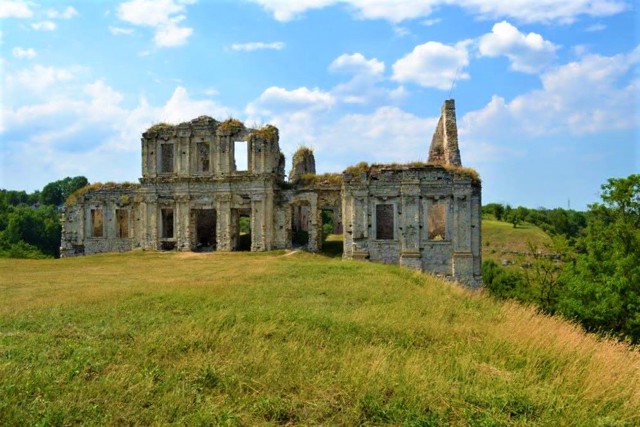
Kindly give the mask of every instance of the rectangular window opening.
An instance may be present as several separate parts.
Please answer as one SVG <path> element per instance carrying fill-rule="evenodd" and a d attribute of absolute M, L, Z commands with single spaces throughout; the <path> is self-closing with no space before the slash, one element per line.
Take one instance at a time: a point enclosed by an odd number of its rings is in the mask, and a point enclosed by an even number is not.
<path fill-rule="evenodd" d="M 248 171 L 248 141 L 234 141 L 234 153 L 235 171 Z"/>
<path fill-rule="evenodd" d="M 438 201 L 431 204 L 428 209 L 428 239 L 430 240 L 439 241 L 446 240 L 446 222 L 447 204 L 443 201 Z"/>
<path fill-rule="evenodd" d="M 394 208 L 393 204 L 378 204 L 376 207 L 376 239 L 381 240 L 394 240 L 394 235 L 395 222 L 394 213 Z"/>
<path fill-rule="evenodd" d="M 103 237 L 103 213 L 102 209 L 91 209 L 91 217 L 92 237 Z"/>
<path fill-rule="evenodd" d="M 129 238 L 129 211 L 126 209 L 116 209 L 116 224 L 117 230 L 116 230 L 118 238 Z"/>
<path fill-rule="evenodd" d="M 162 224 L 162 235 L 161 233 L 162 238 L 174 238 L 174 216 L 173 209 L 169 208 L 161 208 Z"/>
<path fill-rule="evenodd" d="M 173 144 L 161 144 L 161 162 L 160 167 L 161 165 L 160 173 L 172 173 L 174 165 L 174 149 Z"/>
<path fill-rule="evenodd" d="M 198 172 L 209 172 L 210 168 L 210 155 L 209 144 L 205 142 L 201 142 L 197 144 L 198 162 Z"/>

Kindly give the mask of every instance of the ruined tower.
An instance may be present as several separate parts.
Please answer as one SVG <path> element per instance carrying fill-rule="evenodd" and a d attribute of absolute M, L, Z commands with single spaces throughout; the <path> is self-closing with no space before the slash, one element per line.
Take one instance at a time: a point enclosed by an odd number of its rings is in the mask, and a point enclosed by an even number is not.
<path fill-rule="evenodd" d="M 461 160 L 458 141 L 457 127 L 455 109 L 455 102 L 452 98 L 444 102 L 441 111 L 441 115 L 432 138 L 429 154 L 428 162 L 432 164 L 437 164 L 457 166 L 461 166 Z"/>
<path fill-rule="evenodd" d="M 302 146 L 293 154 L 292 164 L 292 168 L 289 174 L 289 182 L 296 183 L 306 174 L 316 174 L 315 159 L 313 152 L 309 147 Z"/>

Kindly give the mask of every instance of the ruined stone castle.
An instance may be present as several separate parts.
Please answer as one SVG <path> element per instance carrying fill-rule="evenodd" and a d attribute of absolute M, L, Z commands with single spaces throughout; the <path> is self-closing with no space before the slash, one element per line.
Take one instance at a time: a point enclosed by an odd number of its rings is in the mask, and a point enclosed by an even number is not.
<path fill-rule="evenodd" d="M 142 134 L 142 177 L 139 184 L 93 184 L 70 196 L 64 211 L 61 257 L 137 249 L 192 251 L 263 251 L 301 246 L 310 251 L 319 251 L 328 231 L 343 234 L 343 258 L 393 263 L 430 272 L 475 288 L 481 284 L 481 246 L 480 242 L 481 184 L 474 170 L 462 167 L 458 143 L 454 100 L 446 100 L 433 137 L 426 163 L 368 165 L 363 162 L 338 174 L 316 175 L 313 151 L 303 147 L 295 153 L 289 177 L 285 180 L 285 158 L 280 150 L 278 130 L 273 125 L 251 130 L 234 118 L 221 122 L 205 116 L 177 125 L 156 124 Z M 333 218 L 329 231 L 322 218 Z"/>

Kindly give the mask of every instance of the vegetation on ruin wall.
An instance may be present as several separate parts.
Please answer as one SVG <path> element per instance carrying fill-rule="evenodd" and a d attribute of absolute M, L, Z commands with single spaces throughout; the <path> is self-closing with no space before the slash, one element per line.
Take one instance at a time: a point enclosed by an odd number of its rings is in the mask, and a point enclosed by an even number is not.
<path fill-rule="evenodd" d="M 262 127 L 255 130 L 250 134 L 249 138 L 253 139 L 254 138 L 269 142 L 277 142 L 279 138 L 278 129 L 271 125 L 266 125 Z"/>
<path fill-rule="evenodd" d="M 164 130 L 166 130 L 173 129 L 175 126 L 168 123 L 162 122 L 155 124 L 148 128 L 146 132 L 160 132 Z"/>
<path fill-rule="evenodd" d="M 228 135 L 233 135 L 239 133 L 244 127 L 243 123 L 239 120 L 234 118 L 229 118 L 219 124 L 218 128 L 218 132 Z"/>
<path fill-rule="evenodd" d="M 379 172 L 382 170 L 401 170 L 421 168 L 440 168 L 453 173 L 469 177 L 474 183 L 480 183 L 481 181 L 480 177 L 477 171 L 468 167 L 448 165 L 436 164 L 425 162 L 419 162 L 402 163 L 378 164 L 372 164 L 370 165 L 366 162 L 361 162 L 355 165 L 346 168 L 344 172 L 353 175 L 358 175 L 364 173 L 369 174 Z"/>
<path fill-rule="evenodd" d="M 313 156 L 313 150 L 305 145 L 302 145 L 298 147 L 298 148 L 295 152 L 292 158 L 293 164 L 295 164 L 302 161 L 307 157 L 309 156 Z"/>
<path fill-rule="evenodd" d="M 343 177 L 341 173 L 335 173 L 315 174 L 310 173 L 302 175 L 300 181 L 301 185 L 305 186 L 309 185 L 320 186 L 341 186 L 343 182 Z"/>
<path fill-rule="evenodd" d="M 117 183 L 113 182 L 109 182 L 103 183 L 97 182 L 79 189 L 70 195 L 67 199 L 65 203 L 66 206 L 71 206 L 77 203 L 80 198 L 86 194 L 91 191 L 111 191 L 124 190 L 135 189 L 140 187 L 140 183 L 125 182 Z"/>
<path fill-rule="evenodd" d="M 136 252 L 57 260 L 0 260 L 0 418 L 4 425 L 151 425 L 159 423 L 186 425 L 634 425 L 640 424 L 640 354 L 616 343 L 586 335 L 575 326 L 512 303 L 499 303 L 480 293 L 471 293 L 432 277 L 395 266 L 344 261 L 303 253 L 282 257 L 283 252 L 252 254 L 227 253 L 197 254 Z"/>

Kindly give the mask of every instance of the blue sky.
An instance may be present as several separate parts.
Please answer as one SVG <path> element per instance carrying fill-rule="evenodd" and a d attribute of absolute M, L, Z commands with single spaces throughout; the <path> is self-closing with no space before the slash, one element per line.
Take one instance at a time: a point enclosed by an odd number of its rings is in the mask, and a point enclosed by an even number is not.
<path fill-rule="evenodd" d="M 478 169 L 483 180 L 483 201 L 535 207 L 567 207 L 581 209 L 598 200 L 601 184 L 611 177 L 622 177 L 640 171 L 640 36 L 638 4 L 629 0 L 241 0 L 20 1 L 0 0 L 0 63 L 2 79 L 0 127 L 1 188 L 32 191 L 65 176 L 85 175 L 90 181 L 135 181 L 140 175 L 140 133 L 156 122 L 178 123 L 205 114 L 221 120 L 234 116 L 250 125 L 273 124 L 280 128 L 280 144 L 287 157 L 287 171 L 295 148 L 304 145 L 314 148 L 318 172 L 334 172 L 361 161 L 377 163 L 425 160 L 443 100 L 455 97 L 463 165 Z"/>

